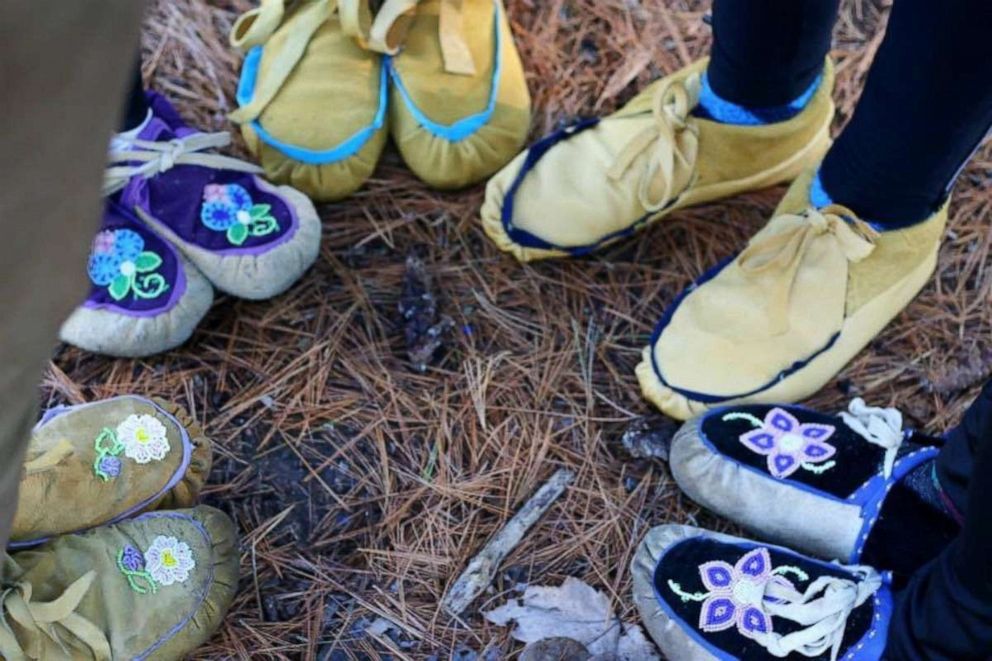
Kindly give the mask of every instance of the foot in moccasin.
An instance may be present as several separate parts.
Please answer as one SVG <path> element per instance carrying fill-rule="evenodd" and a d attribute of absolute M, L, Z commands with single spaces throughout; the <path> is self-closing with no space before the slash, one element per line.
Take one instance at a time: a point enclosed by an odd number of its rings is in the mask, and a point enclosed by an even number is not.
<path fill-rule="evenodd" d="M 10 546 L 15 549 L 35 545 L 61 535 L 91 529 L 128 518 L 149 510 L 191 507 L 196 502 L 211 467 L 211 444 L 195 421 L 180 407 L 163 401 L 134 396 L 124 396 L 76 406 L 63 406 L 48 410 L 32 432 L 19 489 L 19 500 L 13 523 Z"/>
<path fill-rule="evenodd" d="M 881 231 L 857 218 L 849 209 L 833 205 L 818 209 L 809 205 L 811 172 L 794 182 L 770 221 L 738 256 L 713 268 L 675 299 L 661 318 L 636 370 L 644 396 L 668 415 L 683 420 L 719 404 L 794 402 L 810 396 L 827 383 L 917 295 L 934 271 L 947 216 L 946 204 L 925 220 L 901 228 Z"/>
<path fill-rule="evenodd" d="M 148 513 L 132 520 L 57 539 L 35 549 L 17 552 L 8 557 L 4 569 L 4 590 L 0 596 L 0 658 L 63 661 L 87 659 L 152 659 L 166 661 L 185 657 L 209 639 L 222 622 L 237 589 L 239 561 L 238 544 L 234 524 L 222 512 L 205 506 L 189 510 Z"/>
<path fill-rule="evenodd" d="M 634 598 L 644 624 L 666 658 L 681 661 L 709 661 L 719 659 L 757 660 L 774 658 L 861 661 L 878 661 L 884 654 L 895 605 L 887 576 L 868 566 L 845 566 L 813 559 L 791 550 L 687 526 L 664 525 L 651 529 L 639 547 L 632 562 Z"/>
<path fill-rule="evenodd" d="M 669 458 L 672 474 L 682 490 L 695 501 L 754 532 L 758 536 L 819 557 L 851 564 L 866 564 L 907 577 L 941 553 L 960 533 L 960 525 L 935 479 L 934 462 L 941 441 L 904 428 L 898 409 L 870 407 L 858 398 L 840 415 L 828 415 L 799 406 L 751 404 L 716 408 L 686 423 L 674 437 Z"/>
<path fill-rule="evenodd" d="M 822 76 L 801 111 L 782 121 L 758 125 L 727 124 L 695 114 L 708 60 L 703 59 L 652 84 L 619 111 L 600 120 L 587 120 L 543 139 L 518 156 L 489 182 L 481 215 L 484 229 L 497 246 L 522 261 L 586 254 L 633 233 L 676 210 L 790 181 L 820 161 L 830 144 L 829 127 L 834 111 L 832 65 L 827 61 Z"/>

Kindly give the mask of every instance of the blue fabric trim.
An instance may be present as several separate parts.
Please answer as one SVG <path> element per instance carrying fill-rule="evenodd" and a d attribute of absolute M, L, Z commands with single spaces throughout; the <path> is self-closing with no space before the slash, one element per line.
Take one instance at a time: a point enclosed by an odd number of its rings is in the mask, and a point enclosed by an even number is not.
<path fill-rule="evenodd" d="M 388 73 L 386 63 L 380 66 L 379 101 L 378 108 L 372 123 L 358 131 L 335 147 L 324 150 L 313 150 L 280 141 L 263 128 L 258 120 L 251 121 L 251 125 L 261 140 L 294 160 L 311 165 L 324 165 L 342 161 L 354 156 L 384 126 L 388 104 Z M 263 52 L 263 46 L 256 46 L 249 51 L 245 58 L 237 90 L 236 99 L 240 106 L 244 106 L 251 102 L 257 81 L 258 71 Z"/>
<path fill-rule="evenodd" d="M 806 366 L 821 354 L 830 349 L 839 337 L 840 333 L 835 333 L 825 345 L 809 356 L 798 361 L 783 370 L 767 383 L 748 392 L 729 395 L 712 395 L 679 388 L 669 383 L 663 376 L 655 356 L 654 347 L 661 334 L 670 322 L 678 308 L 685 298 L 696 289 L 717 276 L 736 257 L 728 257 L 707 271 L 691 285 L 680 293 L 673 303 L 668 307 L 653 332 L 650 340 L 652 369 L 659 381 L 668 388 L 692 400 L 704 403 L 718 403 L 754 395 L 767 390 Z"/>
<path fill-rule="evenodd" d="M 883 582 L 875 597 L 874 617 L 871 625 L 859 641 L 850 647 L 848 653 L 840 658 L 845 661 L 876 661 L 881 658 L 887 641 L 887 633 L 893 610 L 893 599 L 890 587 L 891 577 L 887 574 L 882 574 Z M 668 547 L 660 554 L 651 577 L 652 587 L 656 600 L 664 614 L 695 642 L 720 661 L 736 661 L 737 657 L 733 656 L 708 642 L 697 628 L 688 624 L 674 612 L 666 600 L 658 591 L 656 575 L 666 555 L 679 545 L 705 535 L 686 538 Z M 759 548 L 768 548 L 831 570 L 838 570 L 837 565 L 803 555 L 791 549 L 771 544 L 763 544 L 745 541 L 740 543 L 730 544 L 746 552 Z M 853 575 L 847 574 L 853 580 Z"/>
<path fill-rule="evenodd" d="M 827 192 L 824 187 L 821 179 L 819 170 L 818 169 L 811 182 L 809 193 L 809 200 L 811 205 L 816 208 L 822 208 L 830 205 L 835 202 Z"/>
<path fill-rule="evenodd" d="M 777 106 L 758 108 L 743 106 L 721 98 L 711 87 L 707 75 L 703 73 L 699 102 L 693 114 L 719 123 L 752 126 L 766 125 L 788 120 L 801 112 L 816 92 L 822 82 L 823 74 L 818 75 L 807 89 L 790 102 Z"/>
<path fill-rule="evenodd" d="M 875 524 L 886 497 L 891 488 L 907 474 L 925 462 L 934 459 L 939 453 L 939 449 L 931 447 L 926 447 L 902 458 L 895 466 L 891 477 L 887 480 L 880 474 L 876 475 L 851 496 L 850 501 L 860 504 L 863 518 L 862 526 L 857 539 L 857 545 L 848 560 L 851 565 L 859 562 L 866 543 Z"/>
<path fill-rule="evenodd" d="M 495 110 L 502 67 L 501 57 L 503 47 L 500 26 L 499 3 L 494 0 L 494 17 L 495 49 L 493 71 L 490 95 L 486 108 L 479 113 L 465 117 L 447 126 L 433 121 L 419 108 L 405 87 L 391 57 L 385 58 L 391 78 L 409 111 L 421 126 L 435 136 L 452 142 L 457 142 L 467 139 L 476 133 L 490 121 Z"/>

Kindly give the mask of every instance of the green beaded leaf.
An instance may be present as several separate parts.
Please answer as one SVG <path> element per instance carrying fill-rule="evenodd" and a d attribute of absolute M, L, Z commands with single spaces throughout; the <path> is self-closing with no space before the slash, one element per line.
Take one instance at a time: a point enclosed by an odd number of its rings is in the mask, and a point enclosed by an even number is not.
<path fill-rule="evenodd" d="M 146 251 L 138 255 L 134 262 L 136 271 L 140 273 L 146 273 L 156 270 L 162 263 L 163 259 L 154 252 Z"/>
<path fill-rule="evenodd" d="M 229 227 L 226 234 L 229 242 L 234 245 L 239 245 L 243 244 L 249 234 L 249 230 L 247 226 L 239 222 Z"/>
<path fill-rule="evenodd" d="M 120 274 L 110 284 L 108 287 L 108 291 L 111 297 L 116 301 L 121 301 L 128 295 L 131 290 L 133 282 L 133 276 L 131 277 Z"/>
<path fill-rule="evenodd" d="M 271 217 L 270 210 L 271 212 L 271 205 L 267 204 L 254 204 L 250 210 L 250 215 L 253 220 L 259 220 L 267 217 Z"/>

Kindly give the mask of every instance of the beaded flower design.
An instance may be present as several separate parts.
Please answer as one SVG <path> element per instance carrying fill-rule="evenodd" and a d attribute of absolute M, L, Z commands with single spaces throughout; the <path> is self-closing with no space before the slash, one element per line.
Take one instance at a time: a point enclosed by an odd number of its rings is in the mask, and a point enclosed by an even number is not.
<path fill-rule="evenodd" d="M 769 473 L 775 478 L 786 479 L 800 468 L 817 473 L 822 473 L 834 466 L 835 462 L 828 462 L 836 453 L 836 447 L 826 442 L 835 432 L 835 426 L 813 423 L 801 423 L 786 410 L 777 407 L 770 410 L 762 420 L 750 414 L 738 412 L 725 414 L 721 420 L 746 419 L 756 428 L 740 435 L 739 439 L 742 444 L 755 453 L 766 456 Z"/>
<path fill-rule="evenodd" d="M 117 425 L 115 429 L 104 428 L 95 440 L 96 457 L 94 463 L 94 473 L 105 482 L 117 478 L 120 474 L 122 469 L 121 454 L 141 465 L 164 459 L 171 448 L 167 435 L 167 430 L 164 424 L 152 415 L 142 414 L 131 414 Z"/>
<path fill-rule="evenodd" d="M 271 204 L 254 204 L 250 195 L 244 187 L 236 184 L 209 184 L 204 189 L 200 218 L 203 224 L 211 230 L 226 232 L 227 242 L 237 246 L 242 245 L 249 236 L 261 237 L 276 232 L 279 228 L 278 222 L 271 212 Z"/>
<path fill-rule="evenodd" d="M 88 263 L 88 275 L 95 285 L 105 287 L 113 300 L 122 301 L 130 295 L 142 299 L 155 299 L 168 290 L 169 286 L 164 276 L 156 272 L 162 264 L 162 258 L 154 252 L 145 250 L 145 240 L 136 232 L 129 229 L 117 229 L 100 231 L 94 239 Z"/>
<path fill-rule="evenodd" d="M 160 535 L 154 539 L 148 549 L 143 552 L 134 546 L 129 544 L 124 546 L 119 552 L 117 560 L 118 568 L 126 578 L 131 589 L 140 594 L 155 593 L 162 587 L 185 583 L 196 566 L 193 554 L 188 544 L 174 537 Z"/>
<path fill-rule="evenodd" d="M 698 628 L 705 632 L 719 632 L 736 626 L 738 632 L 744 637 L 755 639 L 773 632 L 773 620 L 764 607 L 769 584 L 774 583 L 783 588 L 795 590 L 794 584 L 781 574 L 794 573 L 801 581 L 807 581 L 809 577 L 799 568 L 788 566 L 773 568 L 768 548 L 757 548 L 745 554 L 733 565 L 720 560 L 706 562 L 699 566 L 700 578 L 707 592 L 687 593 L 676 581 L 668 580 L 668 587 L 684 602 L 694 601 L 702 602 Z"/>

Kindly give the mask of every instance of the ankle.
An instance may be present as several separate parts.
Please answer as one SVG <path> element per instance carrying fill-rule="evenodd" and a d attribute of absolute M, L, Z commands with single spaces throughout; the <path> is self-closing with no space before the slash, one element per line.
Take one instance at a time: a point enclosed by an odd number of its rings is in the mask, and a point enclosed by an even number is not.
<path fill-rule="evenodd" d="M 703 73 L 699 103 L 693 111 L 694 116 L 720 123 L 753 126 L 771 124 L 788 120 L 800 113 L 807 105 L 819 87 L 823 79 L 823 74 L 818 75 L 804 92 L 787 103 L 773 106 L 758 107 L 739 104 L 722 97 L 712 86 L 708 75 Z"/>

